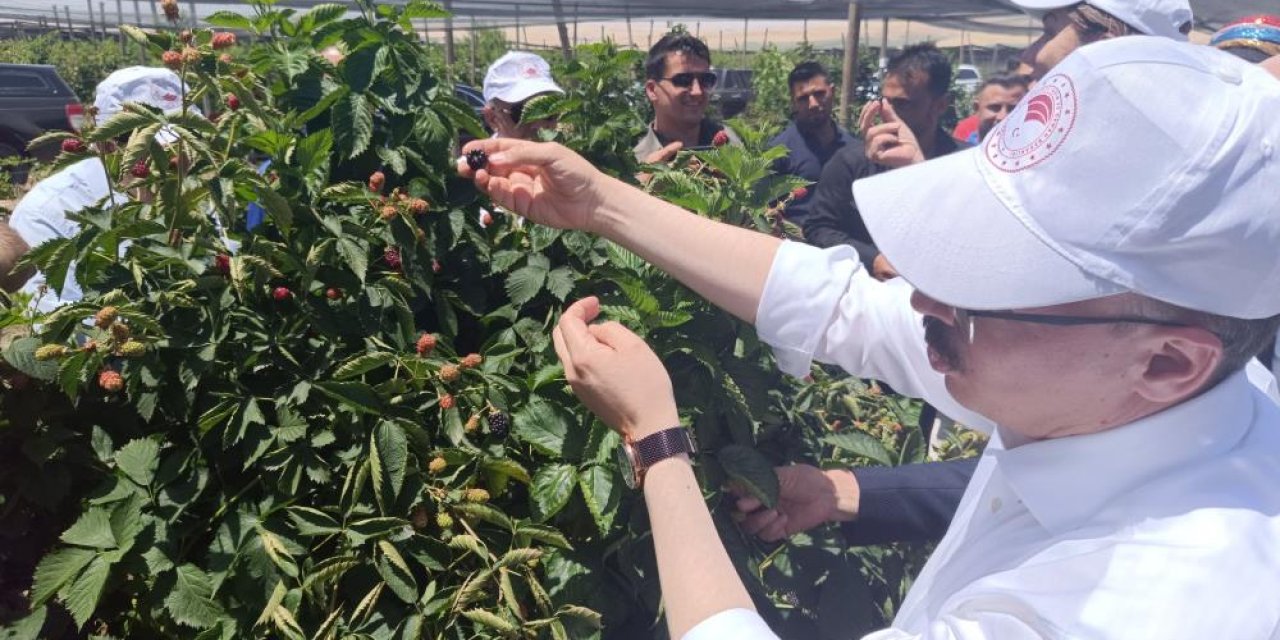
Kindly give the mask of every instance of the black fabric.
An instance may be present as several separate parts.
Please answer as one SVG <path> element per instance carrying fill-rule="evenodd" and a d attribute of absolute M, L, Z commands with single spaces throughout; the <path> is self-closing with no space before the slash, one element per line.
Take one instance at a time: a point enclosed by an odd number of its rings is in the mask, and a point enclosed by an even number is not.
<path fill-rule="evenodd" d="M 859 515 L 857 519 L 843 524 L 842 529 L 849 544 L 856 546 L 900 542 L 918 542 L 937 541 L 944 535 L 954 516 L 964 492 L 977 466 L 978 458 L 907 465 L 896 467 L 865 467 L 852 470 L 860 489 Z"/>
<path fill-rule="evenodd" d="M 800 177 L 808 181 L 811 187 L 805 197 L 794 200 L 786 207 L 785 218 L 797 224 L 802 224 L 810 209 L 814 198 L 812 185 L 819 181 L 824 166 L 838 151 L 856 139 L 832 121 L 831 126 L 835 128 L 836 134 L 831 144 L 825 148 L 816 140 L 804 135 L 793 120 L 786 129 L 771 140 L 769 146 L 782 145 L 788 149 L 788 154 L 774 163 L 773 169 L 775 173 Z"/>
<path fill-rule="evenodd" d="M 827 248 L 843 244 L 851 245 L 856 249 L 863 264 L 869 270 L 879 252 L 870 236 L 854 201 L 852 193 L 853 182 L 890 169 L 867 160 L 863 141 L 856 139 L 835 154 L 825 166 L 815 190 L 812 204 L 802 227 L 806 242 L 822 248 Z M 930 158 L 948 154 L 965 147 L 943 131 L 939 131 L 936 136 L 935 150 Z"/>

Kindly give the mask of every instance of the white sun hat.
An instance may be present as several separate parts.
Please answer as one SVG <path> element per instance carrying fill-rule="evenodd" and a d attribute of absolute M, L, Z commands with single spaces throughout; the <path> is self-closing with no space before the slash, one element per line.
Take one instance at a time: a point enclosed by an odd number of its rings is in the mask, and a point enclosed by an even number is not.
<path fill-rule="evenodd" d="M 551 92 L 556 93 L 565 93 L 552 79 L 550 67 L 544 59 L 535 54 L 518 51 L 511 51 L 501 57 L 490 66 L 486 74 L 483 85 L 483 96 L 486 102 L 497 99 L 507 103 L 519 103 L 535 95 Z"/>
<path fill-rule="evenodd" d="M 99 110 L 95 120 L 101 124 L 121 112 L 127 103 L 144 104 L 168 113 L 176 112 L 182 108 L 183 94 L 183 82 L 176 73 L 166 68 L 139 66 L 131 66 L 111 73 L 96 86 L 94 106 Z M 162 129 L 155 138 L 165 145 L 176 140 L 176 134 Z M 188 110 L 197 114 L 201 112 L 193 105 L 189 105 Z"/>
<path fill-rule="evenodd" d="M 1087 4 L 1104 11 L 1121 20 L 1144 34 L 1176 39 L 1185 42 L 1193 18 L 1193 13 L 1188 0 L 1086 0 Z M 1081 0 L 1005 0 L 1009 3 L 1034 15 L 1079 4 Z"/>
<path fill-rule="evenodd" d="M 900 274 L 919 290 L 945 304 L 974 309 L 1016 309 L 1061 304 L 1130 291 L 1184 307 L 1248 320 L 1280 314 L 1280 196 L 1280 82 L 1263 70 L 1213 48 L 1136 35 L 1104 41 L 1077 50 L 1052 71 L 978 147 L 853 183 L 853 193 L 874 241 Z"/>

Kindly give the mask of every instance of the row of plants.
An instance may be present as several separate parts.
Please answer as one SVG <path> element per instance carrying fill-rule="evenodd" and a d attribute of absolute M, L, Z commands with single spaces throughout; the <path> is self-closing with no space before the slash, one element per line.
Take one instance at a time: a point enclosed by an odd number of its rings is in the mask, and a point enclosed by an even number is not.
<path fill-rule="evenodd" d="M 187 102 L 220 105 L 206 117 L 134 107 L 77 135 L 52 133 L 42 142 L 63 147 L 54 168 L 96 157 L 127 203 L 75 213 L 81 233 L 42 245 L 28 256 L 54 287 L 74 276 L 87 295 L 44 317 L 31 317 L 22 299 L 9 300 L 1 317 L 6 390 L 0 401 L 0 621 L 9 637 L 566 638 L 665 638 L 659 589 L 643 500 L 625 491 L 611 455 L 619 440 L 571 397 L 548 335 L 566 301 L 588 294 L 601 296 L 607 314 L 646 336 L 672 373 L 683 415 L 704 448 L 698 471 L 722 531 L 761 609 L 785 637 L 849 638 L 889 620 L 926 550 L 912 547 L 847 549 L 834 528 L 819 529 L 781 545 L 762 545 L 736 530 L 720 489 L 731 481 L 771 501 L 777 496 L 775 464 L 899 464 L 923 459 L 927 449 L 914 425 L 919 406 L 817 368 L 809 381 L 783 377 L 753 331 L 618 246 L 584 234 L 529 225 L 487 203 L 452 170 L 459 134 L 485 135 L 412 32 L 412 21 L 445 15 L 432 3 L 389 5 L 359 0 L 353 16 L 346 5 L 320 5 L 305 11 L 258 2 L 249 16 L 216 13 L 209 22 L 260 36 L 232 53 L 220 33 L 126 31 L 157 58 L 170 61 L 188 82 Z M 629 149 L 644 126 L 635 89 L 642 54 L 605 44 L 586 45 L 555 71 L 569 93 L 529 108 L 559 115 L 561 127 L 546 133 L 628 180 L 638 171 Z M 682 155 L 671 168 L 654 167 L 649 189 L 700 214 L 782 235 L 794 232 L 777 215 L 797 181 L 769 172 L 779 150 L 766 150 L 762 133 L 740 123 L 747 145 Z M 266 210 L 267 224 L 246 230 L 246 210 L 254 202 Z M 340 41 L 349 55 L 335 67 L 317 53 Z M 155 138 L 162 129 L 178 138 L 166 147 Z"/>

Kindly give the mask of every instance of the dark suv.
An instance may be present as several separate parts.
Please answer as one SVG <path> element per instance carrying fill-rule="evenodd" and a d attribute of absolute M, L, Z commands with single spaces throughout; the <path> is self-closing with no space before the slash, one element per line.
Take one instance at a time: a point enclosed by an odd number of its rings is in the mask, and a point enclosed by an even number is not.
<path fill-rule="evenodd" d="M 719 77 L 711 97 L 712 103 L 718 107 L 722 118 L 731 118 L 741 114 L 755 97 L 755 91 L 753 87 L 753 71 L 748 69 L 717 69 L 717 73 Z"/>
<path fill-rule="evenodd" d="M 72 90 L 50 65 L 0 64 L 0 157 L 28 157 L 27 145 L 34 138 L 49 130 L 77 130 L 83 118 L 83 108 Z M 35 151 L 35 155 L 44 160 L 50 159 L 58 150 L 54 144 Z M 25 181 L 26 168 L 20 167 L 10 173 L 16 181 Z"/>

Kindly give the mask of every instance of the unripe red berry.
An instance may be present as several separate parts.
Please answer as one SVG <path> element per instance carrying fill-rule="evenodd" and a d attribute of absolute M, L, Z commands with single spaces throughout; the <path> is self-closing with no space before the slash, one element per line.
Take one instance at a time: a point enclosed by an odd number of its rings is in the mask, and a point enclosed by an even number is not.
<path fill-rule="evenodd" d="M 420 198 L 412 200 L 409 206 L 411 211 L 416 215 L 425 214 L 429 208 L 429 203 L 425 200 Z"/>
<path fill-rule="evenodd" d="M 171 69 L 176 70 L 181 68 L 183 61 L 182 54 L 176 51 L 165 51 L 162 55 L 162 61 L 165 66 Z"/>
<path fill-rule="evenodd" d="M 455 405 L 455 401 L 454 397 L 450 394 L 444 394 L 440 396 L 439 401 L 440 408 L 446 410 L 453 408 Z"/>
<path fill-rule="evenodd" d="M 231 271 L 231 260 L 229 255 L 223 254 L 217 254 L 214 259 L 214 270 L 221 275 L 229 275 Z"/>
<path fill-rule="evenodd" d="M 385 175 L 380 171 L 376 171 L 371 174 L 368 180 L 368 185 L 369 189 L 376 192 L 380 192 L 385 185 Z"/>
<path fill-rule="evenodd" d="M 280 286 L 273 289 L 272 294 L 273 299 L 278 302 L 286 301 L 292 297 L 292 292 L 286 287 Z"/>
<path fill-rule="evenodd" d="M 398 209 L 392 205 L 387 205 L 380 208 L 379 215 L 380 219 L 388 222 L 394 219 L 398 214 Z"/>
<path fill-rule="evenodd" d="M 239 109 L 241 105 L 240 99 L 234 94 L 228 94 L 226 97 L 226 103 L 229 110 L 235 111 Z"/>
<path fill-rule="evenodd" d="M 481 365 L 483 361 L 482 356 L 476 353 L 472 353 L 465 356 L 460 363 L 462 368 L 470 369 L 475 368 Z"/>
<path fill-rule="evenodd" d="M 188 29 L 185 29 L 180 32 L 179 37 L 180 41 L 185 44 L 189 44 L 193 39 L 193 35 L 192 31 Z"/>
<path fill-rule="evenodd" d="M 442 271 L 442 267 L 441 263 L 437 260 L 433 259 L 432 262 L 432 269 L 433 273 L 439 273 Z"/>
<path fill-rule="evenodd" d="M 791 197 L 796 200 L 800 200 L 805 198 L 808 194 L 808 189 L 802 186 L 801 187 L 797 187 L 791 191 Z"/>
<path fill-rule="evenodd" d="M 218 58 L 219 62 L 223 64 L 231 64 L 233 61 L 233 57 L 228 53 L 223 53 Z"/>
<path fill-rule="evenodd" d="M 102 371 L 98 375 L 97 382 L 101 388 L 111 393 L 115 393 L 121 391 L 124 385 L 123 379 L 120 373 L 113 370 L 107 369 Z"/>
<path fill-rule="evenodd" d="M 326 297 L 330 300 L 337 300 L 341 298 L 343 294 L 341 289 L 337 288 L 329 287 L 325 293 Z"/>
<path fill-rule="evenodd" d="M 439 372 L 439 376 L 442 381 L 448 383 L 457 380 L 461 374 L 461 370 L 457 365 L 447 364 L 442 366 Z"/>
<path fill-rule="evenodd" d="M 137 160 L 130 170 L 130 174 L 134 177 L 140 179 L 144 179 L 150 176 L 150 169 L 146 160 Z"/>
<path fill-rule="evenodd" d="M 394 247 L 387 247 L 384 251 L 384 259 L 392 270 L 399 272 L 402 270 L 402 261 L 400 253 L 398 249 Z"/>
<path fill-rule="evenodd" d="M 225 49 L 234 46 L 236 43 L 236 36 L 234 33 L 226 32 L 220 32 L 213 35 L 211 41 L 211 45 L 213 49 L 218 50 Z"/>
<path fill-rule="evenodd" d="M 84 142 L 77 138 L 67 138 L 62 141 L 61 146 L 61 150 L 65 153 L 76 154 L 85 152 L 87 148 Z"/>
<path fill-rule="evenodd" d="M 194 47 L 186 46 L 181 53 L 183 61 L 187 64 L 195 64 L 199 62 L 202 56 L 200 50 Z"/>
<path fill-rule="evenodd" d="M 95 315 L 95 324 L 98 328 L 105 329 L 111 326 L 115 321 L 119 314 L 117 307 L 113 306 L 102 307 Z"/>
<path fill-rule="evenodd" d="M 713 136 L 712 145 L 715 147 L 721 147 L 729 143 L 730 141 L 728 134 L 724 130 L 720 130 Z"/>
<path fill-rule="evenodd" d="M 481 226 L 487 227 L 493 224 L 493 217 L 491 213 L 486 211 L 481 214 Z"/>
<path fill-rule="evenodd" d="M 428 355 L 435 347 L 437 343 L 437 339 L 433 334 L 423 333 L 418 339 L 416 345 L 416 352 L 421 356 Z"/>

